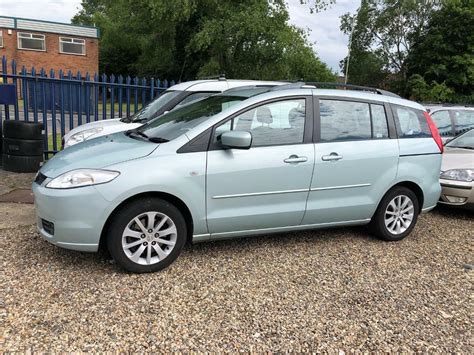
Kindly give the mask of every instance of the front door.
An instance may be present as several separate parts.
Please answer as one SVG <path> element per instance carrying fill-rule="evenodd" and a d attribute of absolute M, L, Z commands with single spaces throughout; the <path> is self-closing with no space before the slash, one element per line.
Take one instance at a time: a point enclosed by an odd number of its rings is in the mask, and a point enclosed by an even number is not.
<path fill-rule="evenodd" d="M 303 217 L 314 165 L 314 146 L 311 142 L 312 120 L 312 110 L 311 99 L 306 97 L 296 97 L 267 103 L 251 109 L 223 123 L 215 129 L 211 148 L 208 153 L 207 170 L 207 215 L 208 227 L 211 235 L 220 236 L 234 232 L 252 231 L 299 225 Z M 219 135 L 228 130 L 240 130 L 252 132 L 252 146 L 249 150 L 233 149 L 226 149 L 219 144 Z"/>
<path fill-rule="evenodd" d="M 320 99 L 320 139 L 315 145 L 315 162 L 314 173 L 306 212 L 303 224 L 342 223 L 352 221 L 364 221 L 370 219 L 374 212 L 378 203 L 396 177 L 399 157 L 398 139 L 390 139 L 386 113 L 384 105 L 372 103 L 332 99 Z"/>

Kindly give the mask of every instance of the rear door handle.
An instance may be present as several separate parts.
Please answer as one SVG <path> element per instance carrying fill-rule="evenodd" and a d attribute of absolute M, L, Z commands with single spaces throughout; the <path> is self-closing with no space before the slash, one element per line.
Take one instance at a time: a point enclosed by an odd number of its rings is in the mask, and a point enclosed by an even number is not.
<path fill-rule="evenodd" d="M 342 159 L 344 157 L 341 155 L 339 155 L 335 152 L 333 152 L 329 154 L 331 155 L 325 155 L 320 158 L 324 161 L 337 161 Z"/>
<path fill-rule="evenodd" d="M 308 160 L 307 157 L 301 156 L 303 157 L 300 157 L 296 155 L 289 155 L 291 156 L 285 159 L 284 160 L 285 163 L 295 164 L 305 162 Z"/>

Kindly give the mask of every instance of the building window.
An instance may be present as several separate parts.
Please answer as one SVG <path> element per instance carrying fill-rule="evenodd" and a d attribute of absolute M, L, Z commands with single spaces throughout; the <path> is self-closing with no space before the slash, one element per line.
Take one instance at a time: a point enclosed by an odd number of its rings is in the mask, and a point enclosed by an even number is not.
<path fill-rule="evenodd" d="M 18 35 L 18 49 L 44 51 L 46 50 L 45 40 L 45 36 L 46 35 L 29 33 L 19 32 Z"/>
<path fill-rule="evenodd" d="M 86 54 L 85 47 L 85 40 L 81 39 L 72 38 L 64 37 L 60 37 L 59 39 L 60 49 L 60 53 L 67 54 L 84 55 Z"/>
<path fill-rule="evenodd" d="M 3 48 L 3 34 L 1 30 L 0 33 L 0 48 Z"/>

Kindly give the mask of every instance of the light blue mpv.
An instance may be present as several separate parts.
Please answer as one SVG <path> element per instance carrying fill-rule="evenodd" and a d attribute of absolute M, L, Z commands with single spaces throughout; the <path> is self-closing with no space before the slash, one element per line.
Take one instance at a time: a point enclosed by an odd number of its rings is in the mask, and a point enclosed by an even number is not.
<path fill-rule="evenodd" d="M 63 248 L 94 252 L 103 244 L 119 265 L 132 272 L 148 272 L 162 269 L 174 261 L 187 241 L 196 242 L 218 239 L 326 227 L 368 224 L 372 233 L 387 241 L 401 240 L 413 230 L 419 213 L 428 211 L 435 207 L 441 192 L 439 181 L 442 145 L 438 132 L 424 108 L 416 103 L 384 94 L 351 90 L 318 89 L 304 84 L 263 90 L 233 90 L 209 97 L 174 110 L 137 129 L 94 139 L 78 144 L 59 153 L 42 167 L 33 184 L 39 232 L 48 241 Z"/>

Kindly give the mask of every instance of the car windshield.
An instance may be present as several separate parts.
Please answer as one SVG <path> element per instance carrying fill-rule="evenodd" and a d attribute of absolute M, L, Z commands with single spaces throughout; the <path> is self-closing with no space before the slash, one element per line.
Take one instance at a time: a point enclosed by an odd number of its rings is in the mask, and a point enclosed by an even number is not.
<path fill-rule="evenodd" d="M 140 110 L 131 116 L 121 119 L 122 122 L 128 123 L 132 122 L 137 123 L 141 123 L 146 122 L 151 119 L 155 117 L 157 112 L 166 104 L 175 98 L 183 92 L 181 91 L 166 91 L 145 106 Z"/>
<path fill-rule="evenodd" d="M 215 95 L 189 104 L 167 113 L 151 121 L 135 130 L 138 134 L 149 139 L 159 139 L 163 141 L 169 141 L 185 133 L 211 117 L 219 113 L 233 105 L 246 99 L 248 97 L 232 95 Z"/>
<path fill-rule="evenodd" d="M 471 129 L 471 130 L 455 138 L 445 145 L 448 147 L 457 148 L 470 149 L 474 149 L 474 129 Z"/>

